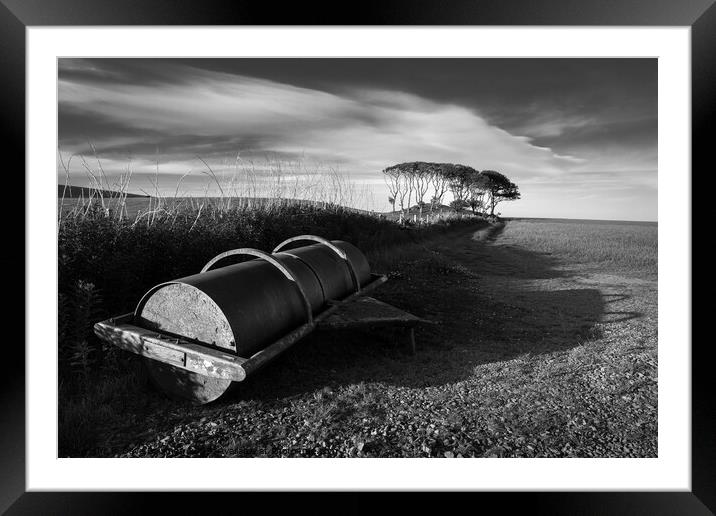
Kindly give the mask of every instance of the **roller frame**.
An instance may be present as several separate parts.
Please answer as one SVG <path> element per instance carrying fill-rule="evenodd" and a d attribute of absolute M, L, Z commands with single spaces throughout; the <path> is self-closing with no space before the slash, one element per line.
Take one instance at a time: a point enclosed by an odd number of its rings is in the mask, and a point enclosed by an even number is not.
<path fill-rule="evenodd" d="M 94 324 L 94 332 L 100 338 L 124 350 L 186 370 L 211 377 L 240 382 L 314 330 L 316 326 L 343 305 L 387 281 L 387 275 L 371 274 L 372 280 L 359 292 L 355 292 L 343 299 L 333 303 L 325 310 L 297 328 L 248 358 L 240 357 L 206 345 L 159 332 L 150 330 L 134 325 L 134 314 L 130 313 Z M 230 251 L 222 254 L 227 256 Z"/>

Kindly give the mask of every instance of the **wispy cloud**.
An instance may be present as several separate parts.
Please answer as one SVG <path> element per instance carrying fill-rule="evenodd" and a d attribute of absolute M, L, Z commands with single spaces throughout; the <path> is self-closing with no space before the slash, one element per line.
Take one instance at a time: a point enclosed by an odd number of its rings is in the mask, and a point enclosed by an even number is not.
<path fill-rule="evenodd" d="M 158 159 L 162 174 L 180 174 L 205 167 L 196 157 L 200 156 L 218 172 L 232 168 L 236 159 L 259 160 L 271 156 L 289 160 L 302 159 L 333 163 L 359 182 L 381 189 L 380 171 L 391 164 L 416 160 L 461 163 L 480 169 L 501 170 L 523 187 L 523 198 L 530 198 L 530 189 L 558 185 L 569 188 L 655 186 L 656 150 L 653 123 L 645 123 L 632 113 L 610 112 L 609 116 L 556 110 L 540 112 L 538 104 L 530 105 L 521 124 L 513 112 L 509 131 L 495 123 L 501 117 L 487 116 L 473 103 L 421 95 L 404 89 L 345 84 L 338 88 L 309 87 L 237 73 L 204 69 L 165 60 L 159 67 L 156 62 L 65 59 L 60 61 L 59 86 L 59 144 L 64 158 L 74 153 L 90 154 L 90 143 L 94 145 L 109 173 L 122 171 L 130 160 L 136 173 L 154 173 Z"/>
<path fill-rule="evenodd" d="M 60 77 L 59 100 L 64 113 L 80 118 L 94 118 L 116 127 L 116 133 L 107 132 L 99 137 L 87 134 L 101 154 L 131 156 L 140 159 L 155 155 L 158 149 L 167 161 L 183 161 L 194 153 L 210 159 L 221 153 L 242 152 L 246 154 L 277 153 L 289 155 L 307 155 L 319 159 L 338 162 L 358 176 L 367 176 L 399 161 L 418 160 L 461 162 L 480 168 L 501 169 L 516 177 L 559 173 L 575 161 L 574 157 L 562 156 L 491 125 L 471 109 L 453 104 L 436 102 L 405 92 L 364 89 L 348 91 L 341 95 L 244 76 L 193 70 L 178 83 L 171 82 L 139 84 L 85 79 L 94 73 L 103 79 L 107 74 L 95 67 L 85 71 L 84 80 Z M 87 150 L 86 140 L 76 130 L 64 135 L 61 144 L 66 152 Z"/>

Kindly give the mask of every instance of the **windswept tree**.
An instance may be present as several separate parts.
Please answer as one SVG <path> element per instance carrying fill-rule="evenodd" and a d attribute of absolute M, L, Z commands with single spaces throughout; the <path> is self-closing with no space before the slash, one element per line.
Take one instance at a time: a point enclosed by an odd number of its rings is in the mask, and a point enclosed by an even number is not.
<path fill-rule="evenodd" d="M 414 192 L 415 184 L 415 179 L 411 169 L 406 169 L 408 170 L 403 171 L 403 178 L 405 187 L 407 191 L 407 208 L 408 216 L 412 205 L 412 197 Z"/>
<path fill-rule="evenodd" d="M 394 210 L 395 210 L 395 202 L 401 198 L 403 186 L 400 170 L 390 167 L 383 170 L 385 184 L 387 186 L 389 195 L 388 199 Z"/>
<path fill-rule="evenodd" d="M 409 211 L 412 206 L 414 199 L 422 215 L 422 209 L 425 203 L 425 197 L 428 193 L 431 184 L 430 179 L 432 172 L 438 165 L 434 163 L 422 162 L 407 162 L 391 166 L 383 170 L 384 176 L 389 189 L 389 194 L 399 200 L 401 205 L 401 210 L 404 210 L 404 200 L 407 195 L 407 207 Z"/>
<path fill-rule="evenodd" d="M 480 172 L 473 168 L 462 164 L 422 162 L 405 162 L 383 169 L 384 178 L 388 187 L 389 201 L 392 205 L 400 204 L 401 214 L 405 215 L 405 199 L 407 195 L 407 210 L 411 209 L 414 198 L 422 217 L 425 196 L 429 195 L 431 206 L 442 203 L 442 199 L 449 190 L 452 194 L 453 200 L 450 204 L 457 211 L 469 206 L 474 213 L 490 211 L 489 215 L 494 216 L 495 207 L 502 201 L 518 199 L 520 195 L 517 186 L 501 173 L 490 170 Z"/>
<path fill-rule="evenodd" d="M 495 208 L 500 202 L 508 200 L 515 200 L 520 198 L 520 193 L 516 184 L 512 182 L 504 175 L 496 171 L 490 170 L 485 170 L 480 173 L 478 182 L 479 188 L 483 189 L 488 195 L 488 201 L 490 209 L 490 215 L 494 217 L 494 212 Z"/>
<path fill-rule="evenodd" d="M 430 176 L 433 168 L 431 163 L 421 163 L 420 165 L 415 167 L 413 171 L 416 196 L 416 204 L 418 205 L 420 215 L 422 218 L 423 207 L 425 203 L 424 199 L 430 187 Z"/>
<path fill-rule="evenodd" d="M 473 168 L 468 166 L 457 164 L 444 164 L 443 169 L 448 181 L 448 185 L 454 199 L 451 205 L 463 207 L 469 205 L 471 187 L 477 179 L 479 172 Z"/>
<path fill-rule="evenodd" d="M 433 196 L 431 199 L 431 212 L 435 205 L 442 205 L 444 196 L 449 190 L 449 179 L 441 166 L 431 168 L 430 181 L 433 191 Z"/>
<path fill-rule="evenodd" d="M 467 205 L 467 202 L 461 199 L 453 199 L 449 204 L 449 205 L 452 209 L 456 211 L 460 211 L 464 209 Z"/>
<path fill-rule="evenodd" d="M 469 188 L 469 194 L 467 202 L 473 213 L 484 212 L 485 206 L 485 199 L 486 191 L 481 187 L 480 182 L 479 175 L 477 180 L 472 182 Z"/>

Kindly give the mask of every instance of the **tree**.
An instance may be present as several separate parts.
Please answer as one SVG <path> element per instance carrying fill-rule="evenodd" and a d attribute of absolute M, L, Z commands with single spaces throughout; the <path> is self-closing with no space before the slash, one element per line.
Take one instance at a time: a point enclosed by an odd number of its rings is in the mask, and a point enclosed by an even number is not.
<path fill-rule="evenodd" d="M 484 199 L 486 192 L 478 187 L 473 185 L 470 189 L 469 197 L 467 202 L 471 209 L 473 213 L 482 212 L 484 211 Z"/>
<path fill-rule="evenodd" d="M 431 167 L 429 166 L 418 166 L 414 168 L 414 182 L 416 193 L 416 202 L 419 207 L 420 218 L 422 217 L 423 207 L 425 204 L 424 199 L 430 186 L 430 175 Z M 424 165 L 430 165 L 428 164 L 421 164 Z"/>
<path fill-rule="evenodd" d="M 467 205 L 466 201 L 465 201 L 461 199 L 455 199 L 449 203 L 449 206 L 455 210 L 456 211 L 460 211 L 466 207 Z"/>
<path fill-rule="evenodd" d="M 388 187 L 390 198 L 394 199 L 391 204 L 399 203 L 403 214 L 405 210 L 405 197 L 407 196 L 407 207 L 409 211 L 412 206 L 414 198 L 422 216 L 425 196 L 430 194 L 431 209 L 436 204 L 442 204 L 443 197 L 449 190 L 453 197 L 452 207 L 458 211 L 469 205 L 473 212 L 485 211 L 489 199 L 490 212 L 494 216 L 494 208 L 501 201 L 519 198 L 518 188 L 503 175 L 494 171 L 486 171 L 482 173 L 471 167 L 459 164 L 423 162 L 405 162 L 383 169 Z"/>
<path fill-rule="evenodd" d="M 435 205 L 442 205 L 444 195 L 449 189 L 449 180 L 442 167 L 436 167 L 432 168 L 431 167 L 430 182 L 433 188 L 434 195 L 431 199 L 431 212 Z"/>
<path fill-rule="evenodd" d="M 439 164 L 424 162 L 407 162 L 391 166 L 383 170 L 389 190 L 389 194 L 400 201 L 401 210 L 404 210 L 404 200 L 406 195 L 408 212 L 413 205 L 413 197 L 418 206 L 422 216 L 422 209 L 425 204 L 424 199 L 430 188 L 431 183 L 430 179 L 432 172 Z"/>
<path fill-rule="evenodd" d="M 383 170 L 384 180 L 388 188 L 389 196 L 389 202 L 395 211 L 395 205 L 396 199 L 400 199 L 404 198 L 404 194 L 402 191 L 403 186 L 400 175 L 400 170 L 393 168 L 395 167 L 390 167 Z M 401 210 L 402 208 L 402 201 L 401 203 Z"/>
<path fill-rule="evenodd" d="M 480 172 L 477 182 L 477 187 L 485 191 L 489 196 L 490 216 L 494 216 L 495 207 L 502 201 L 519 199 L 521 196 L 517 185 L 509 180 L 506 176 L 496 171 L 490 170 Z"/>
<path fill-rule="evenodd" d="M 474 214 L 479 212 L 484 214 L 485 204 L 485 199 L 486 191 L 483 184 L 481 173 L 473 170 L 464 175 L 465 201 L 466 205 L 469 206 Z"/>
<path fill-rule="evenodd" d="M 467 206 L 469 202 L 471 187 L 477 179 L 479 172 L 473 168 L 468 166 L 457 164 L 443 164 L 442 168 L 448 180 L 448 185 L 455 201 L 460 201 L 460 206 Z"/>
<path fill-rule="evenodd" d="M 403 172 L 404 183 L 406 188 L 408 197 L 407 204 L 407 211 L 409 215 L 411 209 L 412 201 L 412 197 L 414 189 L 415 183 L 414 175 L 412 174 L 412 170 L 408 169 Z"/>
<path fill-rule="evenodd" d="M 459 201 L 462 206 L 466 206 L 470 191 L 469 187 L 472 182 L 478 173 L 474 168 L 463 165 L 455 165 L 451 163 L 443 163 L 442 168 L 443 172 L 447 178 L 449 187 L 454 200 Z"/>

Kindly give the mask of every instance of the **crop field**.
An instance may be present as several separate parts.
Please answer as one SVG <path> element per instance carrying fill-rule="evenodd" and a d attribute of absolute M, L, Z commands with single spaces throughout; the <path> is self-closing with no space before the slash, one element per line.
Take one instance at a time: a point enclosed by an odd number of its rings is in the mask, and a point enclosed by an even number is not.
<path fill-rule="evenodd" d="M 229 397 L 199 408 L 168 399 L 149 384 L 136 357 L 105 349 L 99 362 L 67 333 L 64 338 L 68 356 L 64 385 L 60 386 L 60 456 L 155 457 L 655 457 L 657 449 L 657 224 L 521 219 L 491 225 L 473 218 L 429 229 L 396 230 L 394 223 L 358 214 L 332 214 L 292 212 L 273 225 L 269 219 L 251 216 L 256 233 L 222 233 L 222 225 L 208 222 L 192 232 L 200 241 L 179 242 L 187 230 L 111 224 L 112 230 L 99 248 L 87 248 L 94 237 L 85 234 L 92 225 L 68 225 L 60 240 L 67 291 L 76 292 L 67 320 L 91 322 L 100 315 L 115 315 L 164 275 L 179 276 L 180 269 L 161 270 L 161 261 L 193 246 L 207 253 L 229 241 L 278 241 L 282 233 L 305 229 L 332 238 L 340 236 L 365 249 L 373 270 L 389 274 L 389 281 L 372 295 L 436 323 L 417 329 L 417 353 L 413 356 L 401 331 L 373 329 L 312 334 L 238 387 Z M 106 278 L 119 263 L 106 263 L 118 249 L 140 249 L 122 256 L 122 263 L 136 278 L 117 297 L 109 289 L 127 278 Z M 148 258 L 141 253 L 142 244 L 160 238 L 165 251 Z M 189 261 L 200 263 L 205 257 L 188 255 Z"/>

